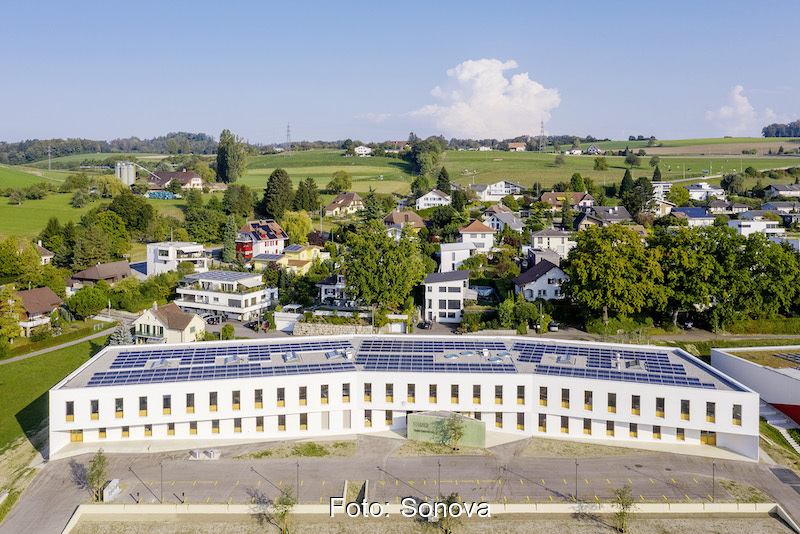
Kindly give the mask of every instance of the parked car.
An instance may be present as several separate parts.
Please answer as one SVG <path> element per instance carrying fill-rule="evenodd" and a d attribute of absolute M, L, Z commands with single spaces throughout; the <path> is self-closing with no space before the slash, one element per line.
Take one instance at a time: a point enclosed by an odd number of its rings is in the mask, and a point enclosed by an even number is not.
<path fill-rule="evenodd" d="M 427 330 L 432 328 L 432 321 L 424 321 L 420 326 L 421 329 L 425 329 Z"/>
<path fill-rule="evenodd" d="M 557 332 L 559 329 L 559 323 L 555 322 L 550 322 L 548 330 L 552 332 Z"/>

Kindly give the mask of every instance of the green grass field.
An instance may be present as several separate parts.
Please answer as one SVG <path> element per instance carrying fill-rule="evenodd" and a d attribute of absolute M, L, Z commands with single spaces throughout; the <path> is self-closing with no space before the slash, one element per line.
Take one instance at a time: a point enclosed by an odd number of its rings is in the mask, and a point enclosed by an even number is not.
<path fill-rule="evenodd" d="M 164 154 L 138 153 L 92 153 L 88 154 L 74 154 L 50 159 L 51 163 L 58 163 L 65 162 L 69 163 L 76 162 L 81 162 L 85 160 L 104 160 L 110 157 L 145 158 L 156 156 L 165 158 L 170 155 Z M 29 166 L 37 168 L 47 168 L 48 161 L 45 157 L 45 159 L 30 163 Z"/>
<path fill-rule="evenodd" d="M 0 451 L 4 450 L 13 441 L 39 426 L 48 414 L 48 390 L 102 349 L 105 341 L 103 337 L 37 356 L 0 366 Z"/>
<path fill-rule="evenodd" d="M 0 166 L 0 188 L 15 188 L 28 187 L 39 182 L 48 181 L 47 178 L 19 170 L 17 168 L 5 166 Z"/>

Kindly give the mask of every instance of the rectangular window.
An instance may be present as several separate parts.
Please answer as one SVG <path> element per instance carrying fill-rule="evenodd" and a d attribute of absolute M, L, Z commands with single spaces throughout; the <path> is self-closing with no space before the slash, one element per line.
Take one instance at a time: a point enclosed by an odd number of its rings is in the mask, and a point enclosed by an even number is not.
<path fill-rule="evenodd" d="M 606 435 L 609 436 L 614 436 L 615 434 L 615 426 L 614 421 L 607 421 L 606 428 Z"/>
<path fill-rule="evenodd" d="M 106 437 L 107 431 L 106 433 L 106 428 L 99 428 L 98 437 L 100 439 L 105 439 Z"/>
<path fill-rule="evenodd" d="M 690 418 L 690 401 L 688 400 L 681 400 L 681 419 L 684 420 L 689 420 Z"/>
<path fill-rule="evenodd" d="M 459 387 L 457 384 L 453 384 L 452 386 L 451 384 L 451 403 L 458 403 L 459 401 Z"/>
<path fill-rule="evenodd" d="M 116 398 L 115 401 L 115 418 L 122 418 L 123 416 L 123 399 L 121 398 Z"/>
<path fill-rule="evenodd" d="M 239 410 L 240 408 L 241 400 L 241 396 L 240 391 L 232 391 L 232 409 L 235 410 Z"/>
<path fill-rule="evenodd" d="M 524 430 L 524 413 L 517 413 L 517 429 L 520 430 Z"/>
<path fill-rule="evenodd" d="M 715 403 L 713 402 L 707 402 L 706 405 L 706 421 L 711 423 L 715 422 Z"/>
<path fill-rule="evenodd" d="M 655 425 L 653 427 L 653 439 L 661 439 L 661 426 Z"/>
<path fill-rule="evenodd" d="M 635 423 L 630 423 L 629 426 L 629 433 L 630 437 L 637 437 L 638 435 L 638 425 Z"/>
<path fill-rule="evenodd" d="M 385 394 L 386 402 L 393 402 L 393 384 L 386 384 L 385 389 Z"/>
<path fill-rule="evenodd" d="M 441 310 L 447 309 L 447 301 L 443 299 L 439 299 L 438 304 L 438 308 Z"/>
<path fill-rule="evenodd" d="M 298 396 L 299 400 L 299 405 L 307 405 L 307 386 L 300 386 L 299 388 L 299 392 Z"/>
<path fill-rule="evenodd" d="M 480 404 L 481 400 L 481 385 L 477 384 L 478 385 L 473 385 L 473 403 L 476 404 Z"/>
<path fill-rule="evenodd" d="M 611 413 L 616 413 L 616 393 L 608 393 L 608 412 Z"/>
<path fill-rule="evenodd" d="M 364 413 L 364 427 L 371 427 L 372 425 L 372 410 L 365 410 Z"/>
<path fill-rule="evenodd" d="M 139 415 L 142 416 L 146 416 L 147 414 L 147 397 L 139 397 Z"/>
<path fill-rule="evenodd" d="M 278 415 L 278 423 L 277 421 L 278 427 L 278 431 L 285 431 L 286 429 L 286 416 L 282 414 Z"/>
<path fill-rule="evenodd" d="M 174 435 L 175 433 L 175 424 L 173 423 L 168 423 L 167 430 L 167 435 Z"/>
<path fill-rule="evenodd" d="M 540 386 L 540 397 L 539 401 L 541 406 L 547 406 L 548 402 L 548 391 L 547 387 L 543 386 Z"/>
<path fill-rule="evenodd" d="M 562 408 L 569 408 L 570 406 L 570 390 L 567 388 L 562 388 Z"/>
<path fill-rule="evenodd" d="M 144 430 L 144 435 L 147 436 L 152 436 L 152 425 L 148 424 L 149 425 L 145 425 Z"/>
<path fill-rule="evenodd" d="M 502 404 L 503 402 L 503 386 L 501 385 L 496 385 L 495 388 L 495 404 Z"/>
<path fill-rule="evenodd" d="M 436 403 L 437 401 L 437 385 L 433 384 L 432 383 L 429 387 L 429 402 L 432 403 Z"/>
<path fill-rule="evenodd" d="M 242 419 L 240 418 L 234 418 L 234 432 L 239 433 L 241 433 L 242 429 Z"/>
<path fill-rule="evenodd" d="M 372 384 L 370 383 L 365 383 L 364 386 L 364 401 L 368 402 L 371 401 L 372 391 Z"/>
<path fill-rule="evenodd" d="M 742 410 L 742 406 L 734 403 L 732 410 L 732 424 L 738 426 L 742 426 L 741 414 Z"/>
<path fill-rule="evenodd" d="M 591 391 L 585 391 L 584 394 L 584 409 L 587 410 L 591 411 L 593 408 L 593 392 Z"/>
<path fill-rule="evenodd" d="M 121 434 L 123 438 L 128 437 L 129 437 L 129 427 L 127 426 L 123 426 L 122 429 Z"/>
<path fill-rule="evenodd" d="M 584 418 L 583 423 L 583 433 L 586 435 L 591 435 L 591 419 L 587 418 Z"/>
<path fill-rule="evenodd" d="M 165 415 L 170 415 L 171 413 L 171 395 L 163 395 L 162 400 L 162 413 Z"/>
<path fill-rule="evenodd" d="M 327 385 L 321 385 L 320 388 L 320 398 L 321 404 L 328 404 L 329 400 L 329 386 Z"/>
<path fill-rule="evenodd" d="M 258 409 L 263 407 L 263 389 L 256 389 L 254 393 L 254 407 Z"/>
<path fill-rule="evenodd" d="M 257 416 L 256 419 L 256 431 L 259 432 L 263 432 L 264 430 L 264 417 L 262 416 Z"/>
<path fill-rule="evenodd" d="M 539 414 L 538 417 L 538 430 L 541 432 L 546 432 L 546 414 Z"/>
<path fill-rule="evenodd" d="M 407 398 L 408 402 L 413 403 L 415 402 L 415 384 L 408 384 L 407 387 Z"/>
<path fill-rule="evenodd" d="M 99 419 L 99 400 L 92 400 L 90 401 L 90 405 L 91 419 L 94 420 Z"/>
<path fill-rule="evenodd" d="M 479 420 L 480 422 L 482 416 L 481 412 L 474 412 L 474 419 Z"/>
<path fill-rule="evenodd" d="M 214 434 L 218 434 L 220 430 L 220 424 L 219 420 L 212 420 L 212 433 Z"/>
<path fill-rule="evenodd" d="M 391 426 L 393 423 L 393 411 L 391 410 L 386 410 L 385 415 L 385 422 L 386 426 Z"/>
<path fill-rule="evenodd" d="M 195 407 L 195 397 L 194 393 L 187 393 L 186 396 L 186 412 L 189 413 L 194 413 Z"/>
<path fill-rule="evenodd" d="M 677 428 L 676 431 L 676 439 L 681 441 L 685 440 L 685 432 L 683 428 Z"/>
<path fill-rule="evenodd" d="M 217 402 L 217 392 L 210 392 L 209 395 L 209 410 L 212 412 L 216 412 L 218 403 Z"/>
<path fill-rule="evenodd" d="M 459 310 L 461 307 L 461 302 L 458 300 L 448 300 L 448 309 L 453 310 Z"/>
<path fill-rule="evenodd" d="M 498 429 L 503 427 L 503 416 L 502 412 L 496 412 L 495 417 L 495 425 Z"/>
<path fill-rule="evenodd" d="M 526 404 L 525 403 L 525 386 L 523 385 L 518 385 L 517 388 L 517 404 L 522 405 Z"/>
<path fill-rule="evenodd" d="M 197 433 L 197 422 L 195 421 L 191 421 L 190 424 L 190 434 L 192 435 L 196 435 Z"/>
<path fill-rule="evenodd" d="M 656 397 L 656 417 L 663 418 L 665 417 L 665 399 L 662 397 Z"/>
<path fill-rule="evenodd" d="M 350 403 L 350 384 L 345 382 L 342 386 L 342 401 L 346 403 Z"/>
<path fill-rule="evenodd" d="M 561 432 L 564 433 L 568 433 L 569 431 L 569 418 L 566 416 L 561 416 Z"/>
<path fill-rule="evenodd" d="M 277 388 L 276 396 L 277 404 L 278 407 L 282 407 L 285 406 L 285 388 L 281 387 L 282 388 Z"/>
<path fill-rule="evenodd" d="M 640 403 L 641 403 L 639 395 L 632 395 L 631 407 L 631 411 L 632 415 L 640 415 L 641 409 Z"/>

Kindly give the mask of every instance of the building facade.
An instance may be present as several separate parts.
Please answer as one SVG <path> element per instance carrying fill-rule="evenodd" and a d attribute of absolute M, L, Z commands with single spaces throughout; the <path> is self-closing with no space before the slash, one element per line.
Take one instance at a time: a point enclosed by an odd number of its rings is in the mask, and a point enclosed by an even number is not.
<path fill-rule="evenodd" d="M 179 282 L 176 291 L 179 297 L 174 302 L 184 311 L 222 315 L 235 320 L 245 321 L 260 317 L 262 311 L 278 300 L 278 291 L 276 287 L 268 287 L 263 283 L 261 274 L 230 271 L 207 271 L 209 272 L 191 274 Z"/>
<path fill-rule="evenodd" d="M 464 243 L 442 243 L 440 246 L 440 263 L 439 272 L 444 273 L 458 270 L 466 259 L 472 256 L 476 250 L 476 246 L 470 242 Z"/>
<path fill-rule="evenodd" d="M 435 189 L 418 198 L 415 203 L 415 207 L 417 210 L 450 205 L 451 201 L 451 196 L 437 189 Z"/>
<path fill-rule="evenodd" d="M 287 234 L 277 222 L 271 219 L 263 219 L 256 221 L 250 221 L 241 228 L 237 234 L 235 243 L 236 251 L 236 257 L 249 261 L 255 256 L 263 254 L 281 254 L 289 239 Z"/>
<path fill-rule="evenodd" d="M 153 307 L 144 311 L 133 323 L 135 340 L 136 344 L 147 343 L 184 343 L 203 340 L 205 332 L 205 322 L 195 313 L 189 313 L 182 311 L 174 302 L 160 307 L 154 303 Z"/>
<path fill-rule="evenodd" d="M 479 221 L 476 220 L 465 226 L 459 228 L 459 243 L 473 243 L 476 249 L 475 254 L 485 254 L 491 251 L 494 245 L 494 240 L 495 230 Z"/>
<path fill-rule="evenodd" d="M 203 245 L 195 242 L 169 242 L 147 243 L 147 275 L 149 276 L 177 270 L 178 265 L 184 262 L 188 262 L 192 264 L 195 271 L 200 273 L 208 271 L 208 259 L 205 253 Z"/>
<path fill-rule="evenodd" d="M 463 314 L 465 298 L 469 282 L 469 270 L 446 272 L 429 274 L 424 280 L 424 304 L 423 315 L 426 320 L 444 323 L 460 323 Z"/>

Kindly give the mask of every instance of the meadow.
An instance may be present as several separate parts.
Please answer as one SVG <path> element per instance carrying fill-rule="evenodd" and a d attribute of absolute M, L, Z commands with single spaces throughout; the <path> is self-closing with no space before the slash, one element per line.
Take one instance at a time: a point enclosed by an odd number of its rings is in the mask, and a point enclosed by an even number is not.
<path fill-rule="evenodd" d="M 65 156 L 51 158 L 50 163 L 68 163 L 81 162 L 85 160 L 95 160 L 99 161 L 104 160 L 110 157 L 138 158 L 136 159 L 156 157 L 165 158 L 169 156 L 165 154 L 139 153 L 91 153 L 89 154 L 73 154 Z M 29 164 L 30 167 L 41 168 L 47 168 L 48 164 L 47 158 Z"/>
<path fill-rule="evenodd" d="M 47 181 L 47 179 L 41 176 L 27 172 L 24 172 L 13 167 L 5 166 L 0 166 L 0 189 L 11 188 L 17 188 L 28 187 L 38 182 Z"/>

